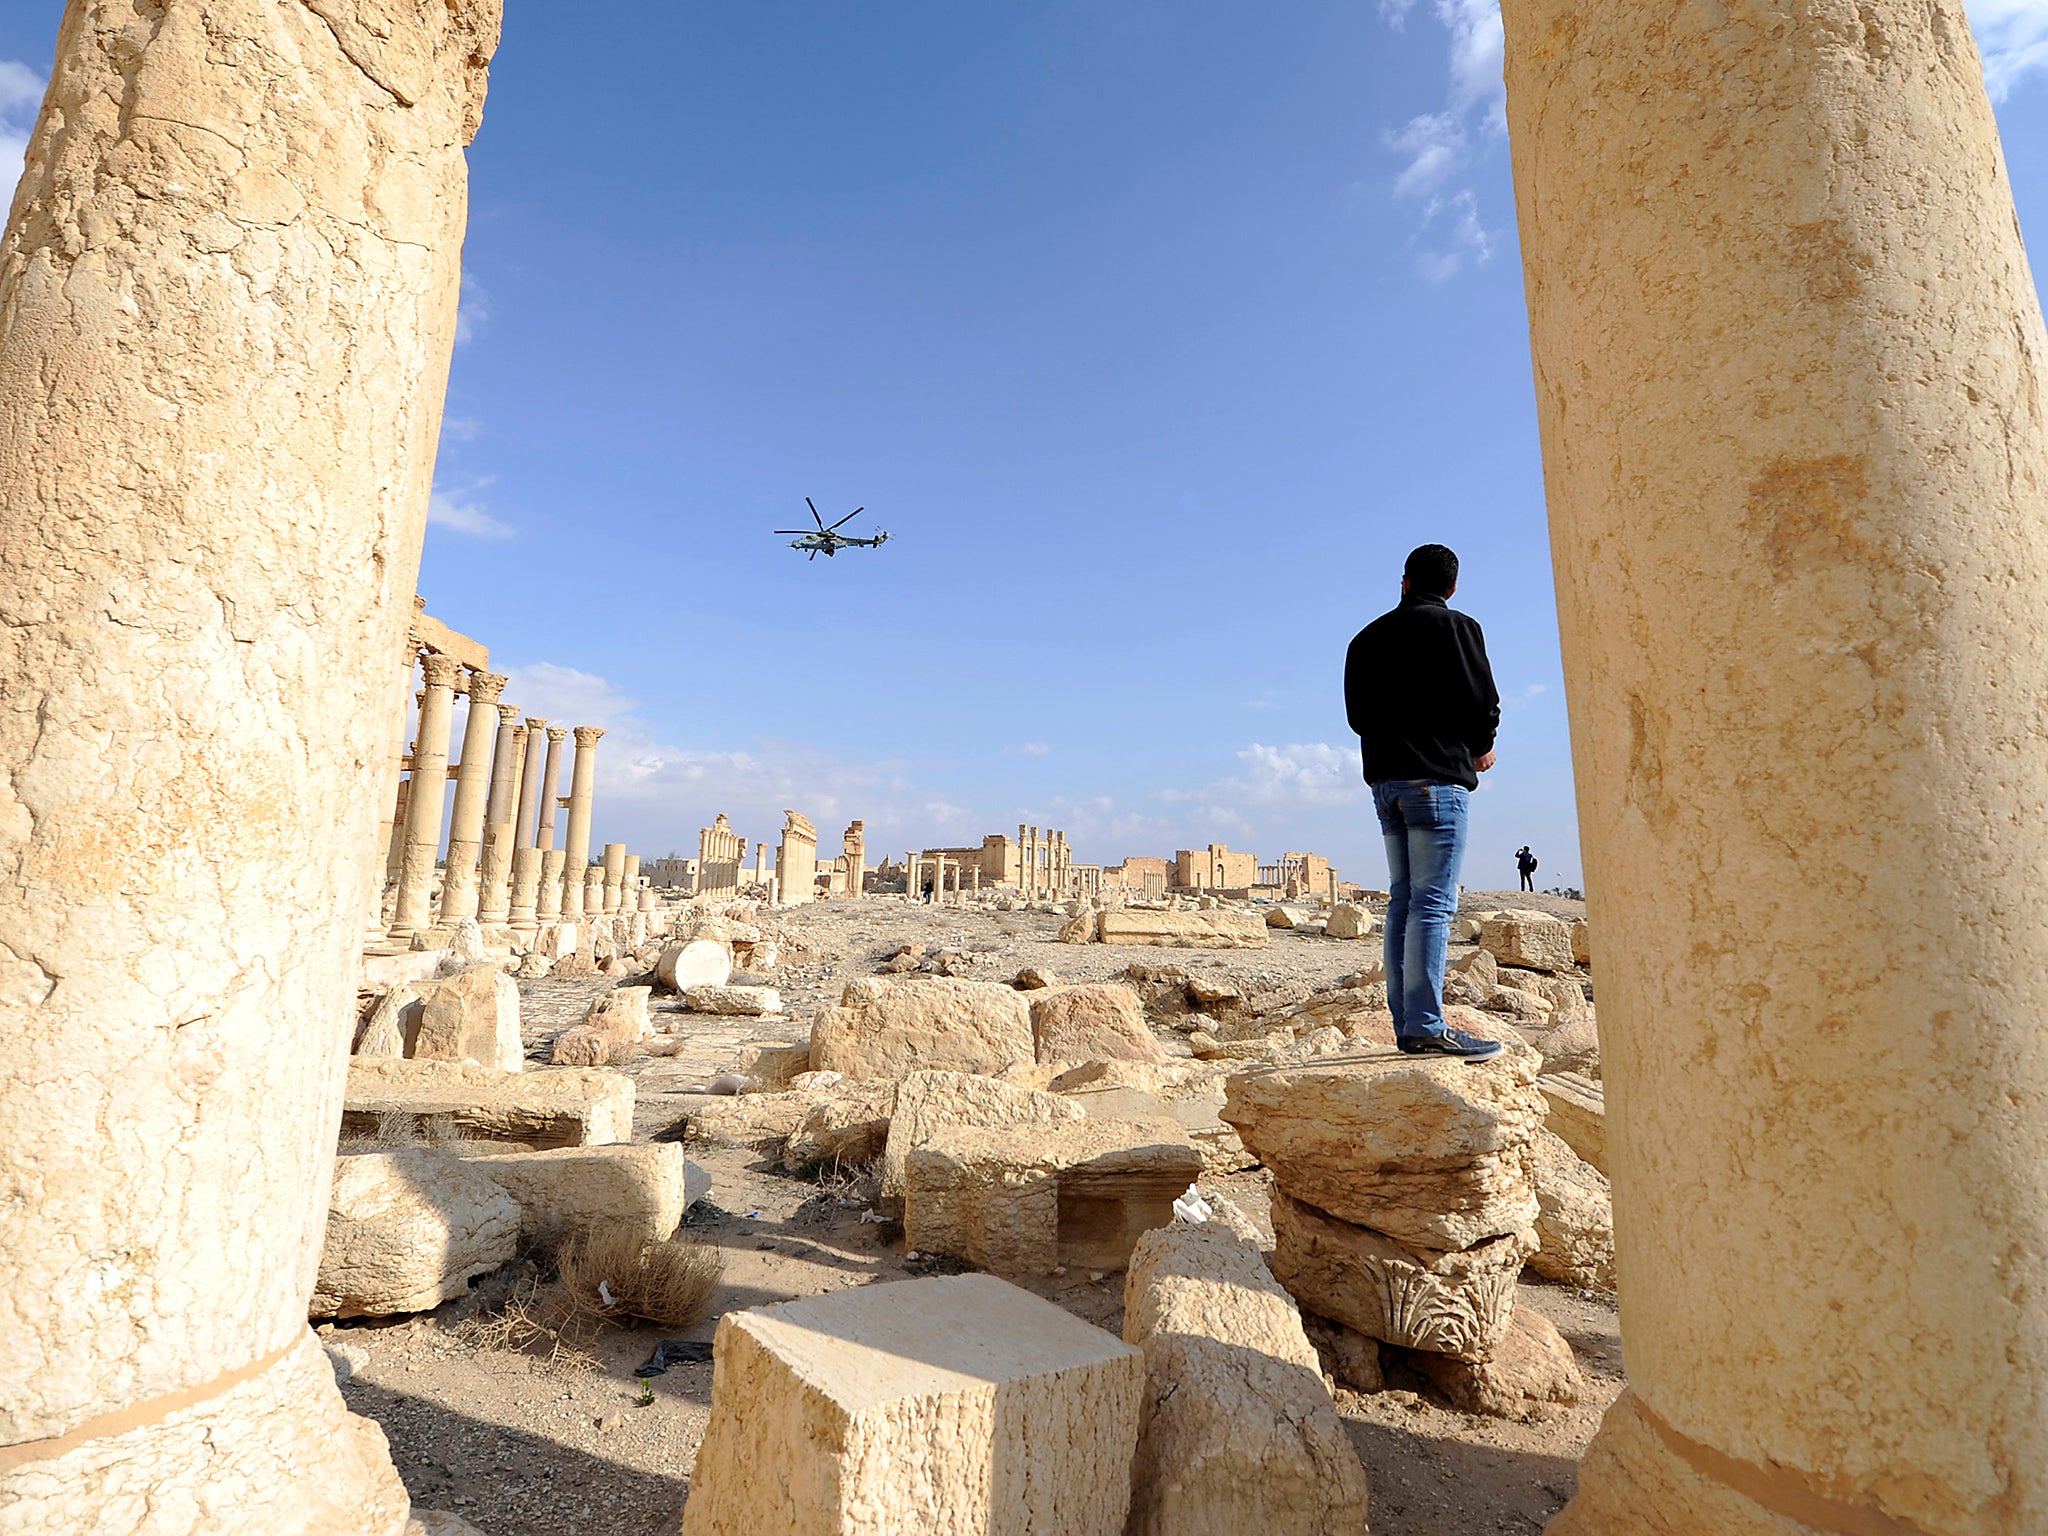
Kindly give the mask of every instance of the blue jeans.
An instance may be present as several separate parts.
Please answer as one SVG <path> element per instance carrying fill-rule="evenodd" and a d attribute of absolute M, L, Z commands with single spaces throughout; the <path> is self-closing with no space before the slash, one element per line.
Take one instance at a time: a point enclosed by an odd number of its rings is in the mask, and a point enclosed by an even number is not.
<path fill-rule="evenodd" d="M 1456 914 L 1459 876 L 1467 829 L 1470 793 L 1461 786 L 1429 781 L 1390 781 L 1372 786 L 1388 856 L 1390 901 L 1386 919 L 1385 957 L 1388 997 L 1398 1039 L 1441 1034 L 1446 1028 L 1441 1005 L 1450 925 Z"/>

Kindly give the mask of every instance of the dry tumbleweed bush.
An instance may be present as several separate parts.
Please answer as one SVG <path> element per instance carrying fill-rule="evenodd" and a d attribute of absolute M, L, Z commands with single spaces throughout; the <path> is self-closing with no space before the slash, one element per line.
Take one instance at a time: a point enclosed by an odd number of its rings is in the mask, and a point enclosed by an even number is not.
<path fill-rule="evenodd" d="M 626 1231 L 590 1231 L 568 1241 L 556 1258 L 561 1287 L 578 1311 L 602 1321 L 642 1320 L 667 1328 L 684 1328 L 701 1321 L 709 1313 L 724 1267 L 719 1251 L 684 1239 L 649 1243 Z"/>

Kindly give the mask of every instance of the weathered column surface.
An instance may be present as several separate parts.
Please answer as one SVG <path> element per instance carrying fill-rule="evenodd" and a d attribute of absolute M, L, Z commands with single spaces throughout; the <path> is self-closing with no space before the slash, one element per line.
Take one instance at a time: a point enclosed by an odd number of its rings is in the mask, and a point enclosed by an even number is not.
<path fill-rule="evenodd" d="M 539 791 L 538 823 L 535 834 L 535 846 L 545 850 L 555 847 L 555 830 L 561 805 L 557 791 L 562 745 L 569 733 L 568 728 L 550 727 L 546 730 L 547 750 Z"/>
<path fill-rule="evenodd" d="M 623 893 L 627 855 L 626 844 L 609 843 L 603 846 L 603 870 L 602 891 L 603 911 L 608 914 L 618 911 Z"/>
<path fill-rule="evenodd" d="M 514 818 L 518 826 L 517 847 L 539 846 L 536 834 L 539 808 L 541 798 L 542 738 L 548 724 L 544 718 L 527 717 L 524 723 L 525 732 L 517 814 Z"/>
<path fill-rule="evenodd" d="M 513 849 L 507 920 L 514 928 L 529 932 L 537 928 L 543 853 L 528 846 Z"/>
<path fill-rule="evenodd" d="M 513 820 L 523 752 L 524 730 L 519 724 L 518 706 L 498 703 L 499 723 L 492 755 L 491 779 L 484 824 L 488 827 Z"/>
<path fill-rule="evenodd" d="M 377 829 L 375 847 L 377 854 L 365 905 L 369 942 L 380 942 L 384 935 L 383 900 L 387 883 L 396 874 L 397 831 L 402 827 L 404 785 L 401 777 L 408 743 L 407 728 L 410 724 L 414 674 L 419 654 L 408 629 L 408 639 L 403 649 L 404 681 L 397 698 L 384 781 L 389 789 L 379 802 L 385 811 Z"/>
<path fill-rule="evenodd" d="M 508 679 L 472 669 L 468 673 L 468 709 L 450 819 L 446 872 L 438 915 L 444 922 L 477 915 L 479 908 L 480 868 L 485 813 L 491 789 L 491 759 L 496 733 L 496 702 Z"/>
<path fill-rule="evenodd" d="M 622 879 L 622 885 L 626 893 L 623 904 L 630 909 L 633 903 L 633 893 L 640 888 L 641 855 L 628 853 L 625 858 Z"/>
<path fill-rule="evenodd" d="M 604 732 L 600 727 L 574 727 L 575 744 L 565 843 L 565 864 L 570 876 L 564 887 L 563 916 L 572 919 L 582 916 L 583 872 L 588 865 L 594 784 L 595 745 Z"/>
<path fill-rule="evenodd" d="M 539 857 L 537 917 L 542 924 L 557 922 L 563 918 L 565 905 L 564 854 L 560 849 L 536 850 Z"/>
<path fill-rule="evenodd" d="M 345 6 L 71 2 L 55 47 L 51 85 L 0 249 L 0 1035 L 0 1522 L 11 1531 L 171 1536 L 396 1536 L 408 1505 L 375 1425 L 348 1415 L 306 1320 L 325 1216 L 377 826 L 391 792 L 389 747 L 456 310 L 466 180 L 461 148 L 475 127 L 498 10 L 491 0 L 384 9 L 375 34 Z"/>
<path fill-rule="evenodd" d="M 431 926 L 433 913 L 433 882 L 446 803 L 447 771 L 452 725 L 453 689 L 462 667 L 452 657 L 430 653 L 422 659 L 427 685 L 420 709 L 419 728 L 412 756 L 411 787 L 405 814 L 403 851 L 399 868 L 392 936 L 401 938 Z"/>
<path fill-rule="evenodd" d="M 487 827 L 482 853 L 477 918 L 482 924 L 503 924 L 510 916 L 511 880 L 515 850 L 516 827 L 508 821 Z"/>
<path fill-rule="evenodd" d="M 1600 941 L 1600 1011 L 1629 1392 L 1607 1417 L 1555 1532 L 2015 1535 L 2048 1531 L 2048 929 L 2048 397 L 2048 351 L 1971 35 L 1957 0 L 1753 0 L 1737 5 L 1512 0 L 1505 6 L 1510 117 L 1589 898 Z"/>
<path fill-rule="evenodd" d="M 589 864 L 582 871 L 581 911 L 587 920 L 603 915 L 605 911 L 605 872 L 602 864 Z"/>

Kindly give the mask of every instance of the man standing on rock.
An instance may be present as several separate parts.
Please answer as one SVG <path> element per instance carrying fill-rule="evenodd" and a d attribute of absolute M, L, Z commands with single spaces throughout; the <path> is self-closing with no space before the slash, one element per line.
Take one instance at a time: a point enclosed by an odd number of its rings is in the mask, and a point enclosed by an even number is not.
<path fill-rule="evenodd" d="M 1385 962 L 1388 996 L 1399 1048 L 1405 1054 L 1451 1056 L 1479 1062 L 1501 1054 L 1501 1044 L 1447 1028 L 1442 1003 L 1450 925 L 1456 914 L 1470 794 L 1494 763 L 1499 701 L 1478 622 L 1446 605 L 1456 590 L 1459 561 L 1443 544 L 1416 548 L 1406 559 L 1399 607 L 1374 620 L 1351 641 L 1346 660 L 1345 697 L 1349 724 L 1361 739 L 1364 777 L 1371 786 L 1388 854 L 1390 902 L 1386 920 Z"/>
<path fill-rule="evenodd" d="M 1520 891 L 1534 892 L 1533 876 L 1538 867 L 1538 861 L 1528 845 L 1523 845 L 1518 851 L 1516 857 L 1517 867 L 1520 880 Z"/>

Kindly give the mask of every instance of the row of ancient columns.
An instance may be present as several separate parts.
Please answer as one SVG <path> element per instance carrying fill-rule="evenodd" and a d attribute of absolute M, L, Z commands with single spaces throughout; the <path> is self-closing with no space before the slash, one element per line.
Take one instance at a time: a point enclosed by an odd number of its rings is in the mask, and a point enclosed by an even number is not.
<path fill-rule="evenodd" d="M 616 912 L 637 898 L 639 858 L 620 844 L 606 844 L 601 865 L 590 859 L 596 749 L 601 727 L 554 728 L 542 717 L 528 717 L 521 726 L 517 707 L 498 702 L 508 679 L 416 645 L 406 660 L 424 674 L 408 777 L 399 787 L 388 829 L 388 925 L 379 922 L 392 940 L 407 940 L 424 929 L 469 918 L 524 930 Z M 454 696 L 465 693 L 469 706 L 458 763 L 449 767 Z M 562 744 L 574 735 L 569 793 L 558 797 Z M 557 811 L 568 811 L 562 848 L 555 848 Z M 436 897 L 434 873 L 445 862 L 445 873 Z M 445 811 L 448 827 L 444 861 L 441 834 Z M 446 802 L 449 780 L 455 784 L 452 810 Z"/>
<path fill-rule="evenodd" d="M 1071 856 L 1064 832 L 1048 828 L 1042 835 L 1038 827 L 1019 824 L 1019 841 L 1022 857 L 1019 880 L 1021 894 L 1028 899 L 1038 899 L 1067 894 L 1070 886 Z"/>

